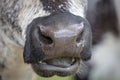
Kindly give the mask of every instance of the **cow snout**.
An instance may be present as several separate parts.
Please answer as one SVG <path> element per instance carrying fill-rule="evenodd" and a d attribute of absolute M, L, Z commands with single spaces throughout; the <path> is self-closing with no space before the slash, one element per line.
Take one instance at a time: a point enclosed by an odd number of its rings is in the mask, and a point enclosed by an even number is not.
<path fill-rule="evenodd" d="M 78 24 L 69 25 L 69 27 L 67 26 L 62 28 L 63 25 L 58 25 L 62 27 L 60 28 L 55 29 L 49 26 L 49 27 L 39 25 L 38 28 L 37 27 L 35 31 L 34 29 L 34 34 L 33 36 L 35 40 L 36 38 L 36 46 L 39 42 L 41 44 L 42 50 L 44 53 L 46 57 L 46 59 L 62 57 L 74 57 L 79 58 L 81 57 L 80 54 L 82 51 L 84 47 L 84 42 L 85 41 L 81 40 L 83 35 L 84 28 L 84 24 L 81 22 L 82 23 Z"/>
<path fill-rule="evenodd" d="M 24 61 L 27 63 L 31 63 L 32 66 L 34 71 L 39 75 L 46 77 L 52 76 L 58 74 L 56 75 L 65 76 L 70 75 L 74 73 L 78 70 L 80 64 L 80 60 L 86 60 L 90 59 L 91 55 L 90 49 L 91 47 L 91 28 L 88 22 L 83 18 L 79 16 L 76 16 L 68 12 L 63 12 L 65 13 L 55 13 L 45 17 L 40 17 L 33 20 L 28 26 L 26 32 L 27 32 L 25 45 L 24 52 Z"/>
<path fill-rule="evenodd" d="M 55 14 L 45 17 L 40 17 L 32 21 L 32 23 L 28 26 L 27 30 L 26 41 L 24 52 L 24 56 L 25 62 L 37 62 L 43 60 L 49 59 L 58 58 L 64 57 L 77 58 L 84 60 L 86 60 L 90 59 L 91 55 L 90 51 L 91 45 L 91 28 L 89 24 L 86 20 L 81 17 L 76 16 L 69 13 L 58 13 L 60 14 Z"/>

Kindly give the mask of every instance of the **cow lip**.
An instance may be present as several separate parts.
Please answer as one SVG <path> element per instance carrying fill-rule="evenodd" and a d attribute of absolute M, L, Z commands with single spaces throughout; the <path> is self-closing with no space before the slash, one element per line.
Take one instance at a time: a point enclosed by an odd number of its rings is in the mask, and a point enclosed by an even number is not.
<path fill-rule="evenodd" d="M 80 59 L 75 59 L 75 60 L 70 66 L 66 67 L 57 66 L 45 63 L 46 62 L 35 63 L 37 64 L 32 64 L 32 67 L 35 72 L 39 75 L 45 77 L 50 77 L 54 75 L 62 76 L 66 76 L 75 74 L 77 71 L 79 67 L 80 63 Z"/>

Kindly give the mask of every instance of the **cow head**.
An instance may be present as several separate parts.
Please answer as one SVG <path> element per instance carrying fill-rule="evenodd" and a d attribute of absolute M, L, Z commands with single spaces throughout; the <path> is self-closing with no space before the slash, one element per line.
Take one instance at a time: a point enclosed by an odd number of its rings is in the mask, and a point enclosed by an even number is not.
<path fill-rule="evenodd" d="M 48 76 L 57 75 L 64 76 L 71 75 L 76 73 L 80 65 L 80 61 L 83 60 L 88 60 L 91 56 L 90 52 L 91 42 L 91 29 L 89 24 L 85 18 L 85 14 L 86 10 L 87 0 L 14 0 L 10 1 L 4 0 L 6 1 L 1 1 L 1 3 L 0 7 L 3 9 L 0 9 L 4 11 L 1 13 L 3 17 L 9 16 L 6 18 L 7 22 L 11 23 L 13 27 L 11 28 L 16 28 L 16 30 L 20 29 L 20 34 L 21 32 L 23 37 L 26 36 L 24 40 L 27 40 L 25 41 L 24 52 L 24 62 L 29 63 L 33 66 L 32 67 L 36 73 L 42 76 Z M 16 42 L 19 43 L 19 39 L 15 39 Z M 16 38 L 20 36 L 15 36 Z M 12 35 L 13 37 L 14 39 L 14 35 Z M 13 33 L 16 35 L 18 34 Z"/>

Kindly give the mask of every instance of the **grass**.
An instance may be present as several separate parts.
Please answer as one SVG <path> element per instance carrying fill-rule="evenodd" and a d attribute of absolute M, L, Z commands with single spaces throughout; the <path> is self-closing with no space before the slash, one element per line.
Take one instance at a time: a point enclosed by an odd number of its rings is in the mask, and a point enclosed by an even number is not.
<path fill-rule="evenodd" d="M 41 77 L 37 76 L 36 79 L 37 80 L 74 80 L 74 77 L 72 76 L 64 77 L 54 76 L 49 78 Z"/>

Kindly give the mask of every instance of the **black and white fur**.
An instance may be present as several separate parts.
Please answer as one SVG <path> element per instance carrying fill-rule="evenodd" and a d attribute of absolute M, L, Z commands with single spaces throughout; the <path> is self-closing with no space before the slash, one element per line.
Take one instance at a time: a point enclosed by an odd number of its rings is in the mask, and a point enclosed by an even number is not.
<path fill-rule="evenodd" d="M 42 17 L 50 15 L 53 12 L 57 10 L 57 12 L 62 11 L 67 11 L 75 15 L 80 16 L 84 18 L 85 18 L 85 14 L 87 9 L 87 0 L 0 0 L 0 36 L 0 47 L 3 47 L 0 49 L 0 53 L 3 53 L 1 54 L 0 55 L 0 63 L 6 67 L 0 67 L 2 70 L 0 71 L 1 79 L 4 80 L 8 79 L 11 80 L 19 80 L 28 79 L 30 80 L 30 78 L 32 79 L 30 75 L 32 74 L 30 68 L 29 70 L 29 66 L 27 66 L 28 68 L 23 68 L 24 65 L 26 67 L 26 65 L 22 62 L 23 63 L 19 63 L 19 60 L 22 61 L 22 54 L 16 56 L 15 54 L 23 53 L 22 52 L 22 50 L 24 46 L 26 33 L 26 28 L 29 23 L 31 23 L 32 20 L 38 17 Z M 15 79 L 14 75 L 16 74 L 10 74 L 11 70 L 14 71 L 14 69 L 19 73 L 16 73 L 17 77 Z M 9 62 L 13 62 L 16 64 L 12 66 L 12 70 L 10 67 L 11 67 L 10 65 L 11 63 Z M 52 6 L 51 4 L 48 4 L 48 6 L 45 6 L 46 2 L 52 2 Z M 16 66 L 19 66 L 20 68 L 19 70 L 15 69 Z M 60 4 L 58 5 L 56 5 L 55 1 L 56 1 Z M 23 74 L 23 71 L 25 71 L 25 74 Z M 26 73 L 27 75 L 27 76 L 25 75 Z M 57 8 L 52 8 L 55 7 Z M 7 67 L 8 69 L 5 68 Z M 20 60 L 19 58 L 20 56 Z M 30 77 L 28 77 L 29 75 Z M 11 77 L 8 77 L 9 76 Z"/>
<path fill-rule="evenodd" d="M 95 46 L 93 46 L 93 56 L 90 62 L 92 65 L 93 66 L 94 66 L 91 72 L 89 77 L 93 80 L 95 77 L 93 76 L 97 76 L 101 75 L 106 78 L 104 79 L 109 78 L 105 75 L 111 75 L 113 69 L 114 74 L 115 72 L 116 74 L 119 70 L 119 52 L 120 54 L 119 46 L 120 42 L 119 35 L 120 28 L 119 26 L 120 18 L 120 14 L 119 5 L 120 1 L 118 0 L 113 0 L 115 1 L 109 0 L 89 0 L 88 5 L 88 12 L 87 17 L 93 28 L 93 44 L 95 44 Z M 14 48 L 13 45 L 17 45 L 19 49 L 23 48 L 25 40 L 25 33 L 27 25 L 35 18 L 38 17 L 47 16 L 51 14 L 51 12 L 52 12 L 56 10 L 55 8 L 53 11 L 51 11 L 51 7 L 47 6 L 44 6 L 42 2 L 47 1 L 51 1 L 49 0 L 5 0 L 1 0 L 0 3 L 0 34 L 0 41 L 2 49 L 1 49 L 0 61 L 3 62 L 5 62 L 3 60 L 9 58 L 5 55 L 8 55 L 8 52 L 10 52 L 11 48 Z M 66 3 L 62 4 L 61 4 L 56 7 L 57 8 L 62 8 L 58 11 L 62 11 L 67 10 L 73 14 L 76 15 L 78 15 L 84 18 L 86 17 L 85 15 L 87 8 L 87 0 L 60 0 Z M 111 25 L 112 28 L 110 29 L 104 25 L 106 23 L 106 19 L 105 22 L 103 18 L 100 19 L 105 23 L 99 25 L 103 25 L 96 29 L 99 29 L 94 31 L 95 28 L 94 25 L 99 19 L 101 12 L 104 12 L 101 14 L 106 14 L 115 13 L 112 15 L 114 15 L 113 19 L 115 19 L 113 25 L 108 19 L 108 24 L 112 24 Z M 101 7 L 98 8 L 101 10 L 97 10 L 98 7 L 96 7 L 99 2 L 101 2 Z M 112 80 L 118 80 L 120 79 L 119 76 L 115 75 L 115 78 Z M 7 47 L 8 42 L 11 46 Z M 13 56 L 9 59 L 12 60 L 13 60 Z M 50 0 L 54 3 L 55 0 Z M 66 4 L 68 5 L 64 7 L 64 4 Z M 110 10 L 110 13 L 109 11 L 106 13 L 107 10 Z M 8 67 L 10 66 L 8 65 L 4 65 Z M 111 9 L 112 7 L 113 11 L 111 11 Z M 99 32 L 100 28 L 102 30 Z M 0 75 L 5 73 L 0 72 L 2 73 Z M 101 31 L 105 31 L 101 33 Z M 2 56 L 4 57 L 1 58 L 1 55 Z M 105 30 L 103 29 L 104 27 L 105 29 Z M 7 62 L 6 60 L 7 64 L 9 61 Z M 110 8 L 110 9 L 106 9 L 109 8 Z M 94 16 L 97 15 L 99 16 Z M 7 53 L 6 51 L 7 48 Z"/>

